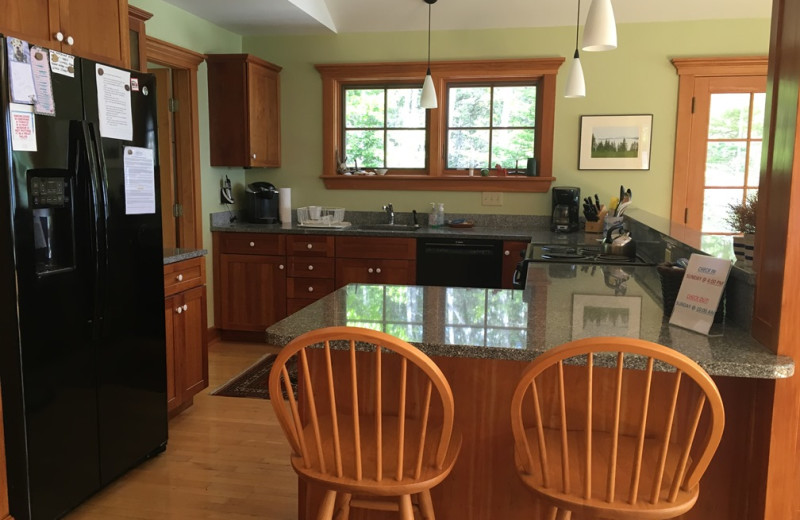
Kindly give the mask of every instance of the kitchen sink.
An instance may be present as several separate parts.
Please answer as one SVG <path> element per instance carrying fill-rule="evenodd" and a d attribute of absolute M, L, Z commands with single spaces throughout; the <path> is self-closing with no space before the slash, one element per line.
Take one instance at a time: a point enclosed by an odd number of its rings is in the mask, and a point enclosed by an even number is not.
<path fill-rule="evenodd" d="M 421 228 L 419 224 L 387 224 L 373 224 L 359 225 L 357 229 L 367 231 L 415 231 Z"/>

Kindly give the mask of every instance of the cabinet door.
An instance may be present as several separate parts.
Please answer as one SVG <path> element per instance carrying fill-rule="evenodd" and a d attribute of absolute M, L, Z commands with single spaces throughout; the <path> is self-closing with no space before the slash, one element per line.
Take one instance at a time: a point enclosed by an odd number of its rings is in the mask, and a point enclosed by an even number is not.
<path fill-rule="evenodd" d="M 180 356 L 176 359 L 177 377 L 182 401 L 189 399 L 200 391 L 208 386 L 208 375 L 207 348 L 204 338 L 207 326 L 206 311 L 206 289 L 204 285 L 187 291 L 182 294 L 182 301 L 180 319 L 180 326 L 182 330 L 182 343 L 177 351 Z"/>
<path fill-rule="evenodd" d="M 180 295 L 165 298 L 165 304 L 164 308 L 165 312 L 166 336 L 166 368 L 167 390 L 167 404 L 168 410 L 172 410 L 179 405 L 177 385 L 175 374 L 175 368 L 176 350 L 178 347 L 176 340 L 179 342 L 183 339 L 175 336 L 180 335 L 180 330 L 176 330 L 176 323 L 178 316 L 177 309 L 180 305 L 181 299 Z"/>
<path fill-rule="evenodd" d="M 501 287 L 505 289 L 513 289 L 512 281 L 514 272 L 517 265 L 522 259 L 521 252 L 523 255 L 527 247 L 530 242 L 526 241 L 503 241 L 503 255 L 502 272 Z"/>
<path fill-rule="evenodd" d="M 29 43 L 43 46 L 57 50 L 61 50 L 61 44 L 56 41 L 54 35 L 60 30 L 59 21 L 59 0 L 0 0 L 0 33 L 26 40 Z"/>
<path fill-rule="evenodd" d="M 128 29 L 128 0 L 106 0 L 99 2 L 95 0 L 60 0 L 60 27 L 65 39 L 61 46 L 64 52 L 121 67 L 128 67 L 130 60 L 129 48 L 130 44 L 130 37 Z M 74 40 L 71 46 L 67 41 L 70 37 Z"/>
<path fill-rule="evenodd" d="M 249 138 L 250 166 L 259 167 L 275 167 L 280 166 L 280 125 L 278 112 L 279 100 L 279 89 L 278 74 L 256 63 L 248 63 Z"/>
<path fill-rule="evenodd" d="M 358 259 L 349 258 L 336 260 L 336 289 L 351 283 L 392 284 L 411 285 L 415 284 L 416 270 L 416 262 L 408 260 L 370 259 Z"/>
<path fill-rule="evenodd" d="M 2 407 L 2 397 L 0 394 L 0 519 L 8 518 L 9 512 L 9 507 L 7 491 L 6 455 L 5 457 L 4 438 L 3 416 Z"/>
<path fill-rule="evenodd" d="M 270 325 L 285 317 L 286 303 L 286 274 L 284 257 L 277 257 L 253 255 L 220 254 L 220 264 L 221 322 L 221 328 L 227 330 L 254 331 L 263 331 Z"/>

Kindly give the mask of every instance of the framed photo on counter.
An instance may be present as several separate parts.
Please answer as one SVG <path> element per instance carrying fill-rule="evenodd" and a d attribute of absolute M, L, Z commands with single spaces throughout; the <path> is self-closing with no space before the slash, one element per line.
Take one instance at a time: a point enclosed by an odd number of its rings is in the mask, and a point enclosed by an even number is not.
<path fill-rule="evenodd" d="M 579 170 L 649 170 L 653 115 L 594 115 L 580 116 Z"/>

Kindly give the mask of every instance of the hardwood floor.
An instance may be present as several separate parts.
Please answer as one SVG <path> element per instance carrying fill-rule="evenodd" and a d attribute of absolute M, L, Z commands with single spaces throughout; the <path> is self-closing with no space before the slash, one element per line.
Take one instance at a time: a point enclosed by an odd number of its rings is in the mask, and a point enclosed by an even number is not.
<path fill-rule="evenodd" d="M 289 447 L 267 401 L 258 399 L 219 397 L 208 395 L 216 388 L 249 366 L 266 352 L 278 350 L 261 344 L 217 342 L 209 346 L 209 387 L 194 398 L 194 405 L 169 422 L 169 440 L 166 452 L 136 468 L 100 492 L 67 516 L 67 520 L 164 519 L 218 519 L 235 520 L 246 519 L 295 520 L 297 516 L 297 478 L 289 463 Z"/>

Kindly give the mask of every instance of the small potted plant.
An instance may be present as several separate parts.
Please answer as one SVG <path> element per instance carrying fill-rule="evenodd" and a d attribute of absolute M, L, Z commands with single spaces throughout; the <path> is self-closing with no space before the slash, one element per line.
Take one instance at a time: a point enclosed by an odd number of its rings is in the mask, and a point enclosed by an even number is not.
<path fill-rule="evenodd" d="M 737 259 L 737 264 L 744 266 L 748 266 L 752 265 L 756 227 L 756 216 L 758 200 L 758 194 L 756 192 L 747 196 L 742 203 L 728 203 L 728 212 L 725 221 L 731 228 L 742 234 L 733 237 L 734 252 Z"/>

